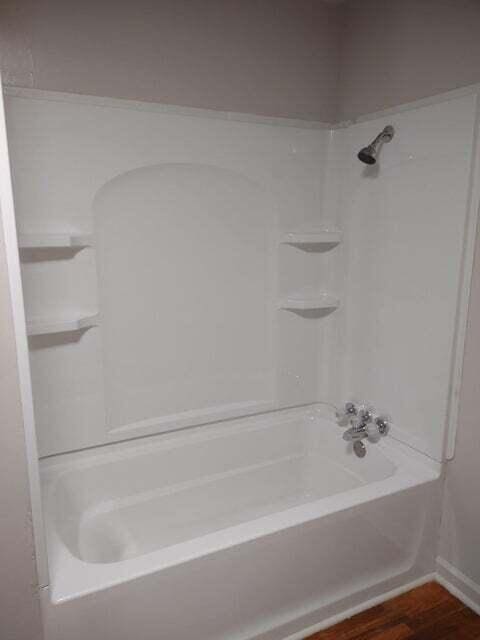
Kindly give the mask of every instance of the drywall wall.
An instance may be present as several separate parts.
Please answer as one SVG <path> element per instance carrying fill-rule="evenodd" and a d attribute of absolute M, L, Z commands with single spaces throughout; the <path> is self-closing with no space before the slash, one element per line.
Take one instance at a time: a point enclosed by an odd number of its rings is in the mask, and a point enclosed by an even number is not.
<path fill-rule="evenodd" d="M 156 3 L 149 0 L 104 0 L 94 4 L 68 0 L 18 0 L 0 4 L 0 67 L 3 71 L 5 85 L 26 87 L 159 102 L 221 110 L 331 121 L 337 113 L 338 7 L 314 0 L 201 0 L 164 0 Z"/>
<path fill-rule="evenodd" d="M 341 18 L 341 53 L 339 93 L 339 119 L 347 119 L 425 97 L 466 85 L 480 82 L 480 40 L 478 36 L 480 23 L 480 3 L 476 0 L 350 0 L 340 6 Z"/>
<path fill-rule="evenodd" d="M 0 589 L 0 637 L 4 640 L 36 640 L 41 638 L 41 625 L 33 546 L 33 541 L 23 425 L 18 376 L 15 344 L 4 242 L 0 210 L 0 350 L 1 356 L 0 379 L 0 439 L 1 443 L 0 476 L 0 563 L 2 578 Z"/>
<path fill-rule="evenodd" d="M 21 0 L 0 4 L 0 65 L 7 85 L 152 101 L 223 110 L 331 121 L 353 117 L 480 81 L 478 26 L 480 22 L 480 4 L 475 0 L 349 0 L 343 3 L 328 3 L 315 0 L 244 0 L 206 0 L 199 2 L 164 0 L 160 3 L 105 0 L 95 6 L 70 0 Z"/>
<path fill-rule="evenodd" d="M 479 229 L 472 283 L 469 315 L 460 403 L 460 408 L 455 455 L 454 459 L 448 463 L 444 499 L 444 509 L 439 556 L 479 586 L 478 600 L 480 604 L 480 555 L 479 551 L 480 529 L 480 502 L 478 498 L 480 483 L 480 419 L 478 399 L 480 395 L 480 378 L 479 374 L 480 358 L 480 231 Z"/>

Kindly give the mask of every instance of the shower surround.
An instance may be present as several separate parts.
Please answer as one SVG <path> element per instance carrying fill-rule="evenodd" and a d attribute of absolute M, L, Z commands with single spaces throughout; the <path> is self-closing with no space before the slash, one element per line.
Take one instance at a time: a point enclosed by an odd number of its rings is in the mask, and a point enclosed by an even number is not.
<path fill-rule="evenodd" d="M 133 637 L 262 640 L 297 638 L 433 575 L 441 463 L 452 454 L 478 196 L 474 170 L 477 154 L 477 88 L 473 88 L 338 127 L 35 91 L 9 90 L 6 101 L 26 318 L 16 332 L 28 331 L 39 462 L 30 464 L 33 485 L 42 484 L 46 539 L 43 543 L 42 510 L 34 504 L 46 639 L 97 637 L 120 640 Z M 333 406 L 355 397 L 392 416 L 392 430 L 380 443 L 370 443 L 365 459 L 355 458 L 335 420 Z M 356 153 L 389 124 L 396 134 L 371 168 L 359 163 Z"/>

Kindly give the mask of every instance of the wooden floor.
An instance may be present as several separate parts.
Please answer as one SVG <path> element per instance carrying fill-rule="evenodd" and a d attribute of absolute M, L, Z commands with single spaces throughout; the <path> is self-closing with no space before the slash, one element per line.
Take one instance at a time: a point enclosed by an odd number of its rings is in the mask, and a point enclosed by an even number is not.
<path fill-rule="evenodd" d="M 431 582 L 357 615 L 330 628 L 310 636 L 307 640 L 473 640 L 480 640 L 480 617 L 451 595 L 437 583 Z"/>

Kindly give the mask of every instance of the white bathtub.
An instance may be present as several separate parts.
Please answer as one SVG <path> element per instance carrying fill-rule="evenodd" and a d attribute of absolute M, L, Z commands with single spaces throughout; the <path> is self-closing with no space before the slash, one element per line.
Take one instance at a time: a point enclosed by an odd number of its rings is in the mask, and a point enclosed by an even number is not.
<path fill-rule="evenodd" d="M 389 438 L 368 446 L 367 457 L 358 460 L 341 437 L 342 431 L 321 407 L 251 418 L 44 460 L 42 466 L 51 584 L 42 597 L 49 639 L 130 640 L 133 636 L 145 640 L 278 639 L 316 627 L 336 615 L 425 576 L 433 569 L 433 554 L 425 543 L 434 524 L 438 466 Z"/>

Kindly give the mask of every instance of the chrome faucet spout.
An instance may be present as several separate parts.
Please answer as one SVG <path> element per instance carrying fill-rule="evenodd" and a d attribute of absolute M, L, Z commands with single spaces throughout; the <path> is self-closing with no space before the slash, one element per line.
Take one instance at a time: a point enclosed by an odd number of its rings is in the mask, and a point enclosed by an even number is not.
<path fill-rule="evenodd" d="M 368 437 L 366 426 L 363 424 L 356 427 L 353 426 L 346 430 L 343 435 L 343 439 L 347 441 L 357 441 Z"/>

